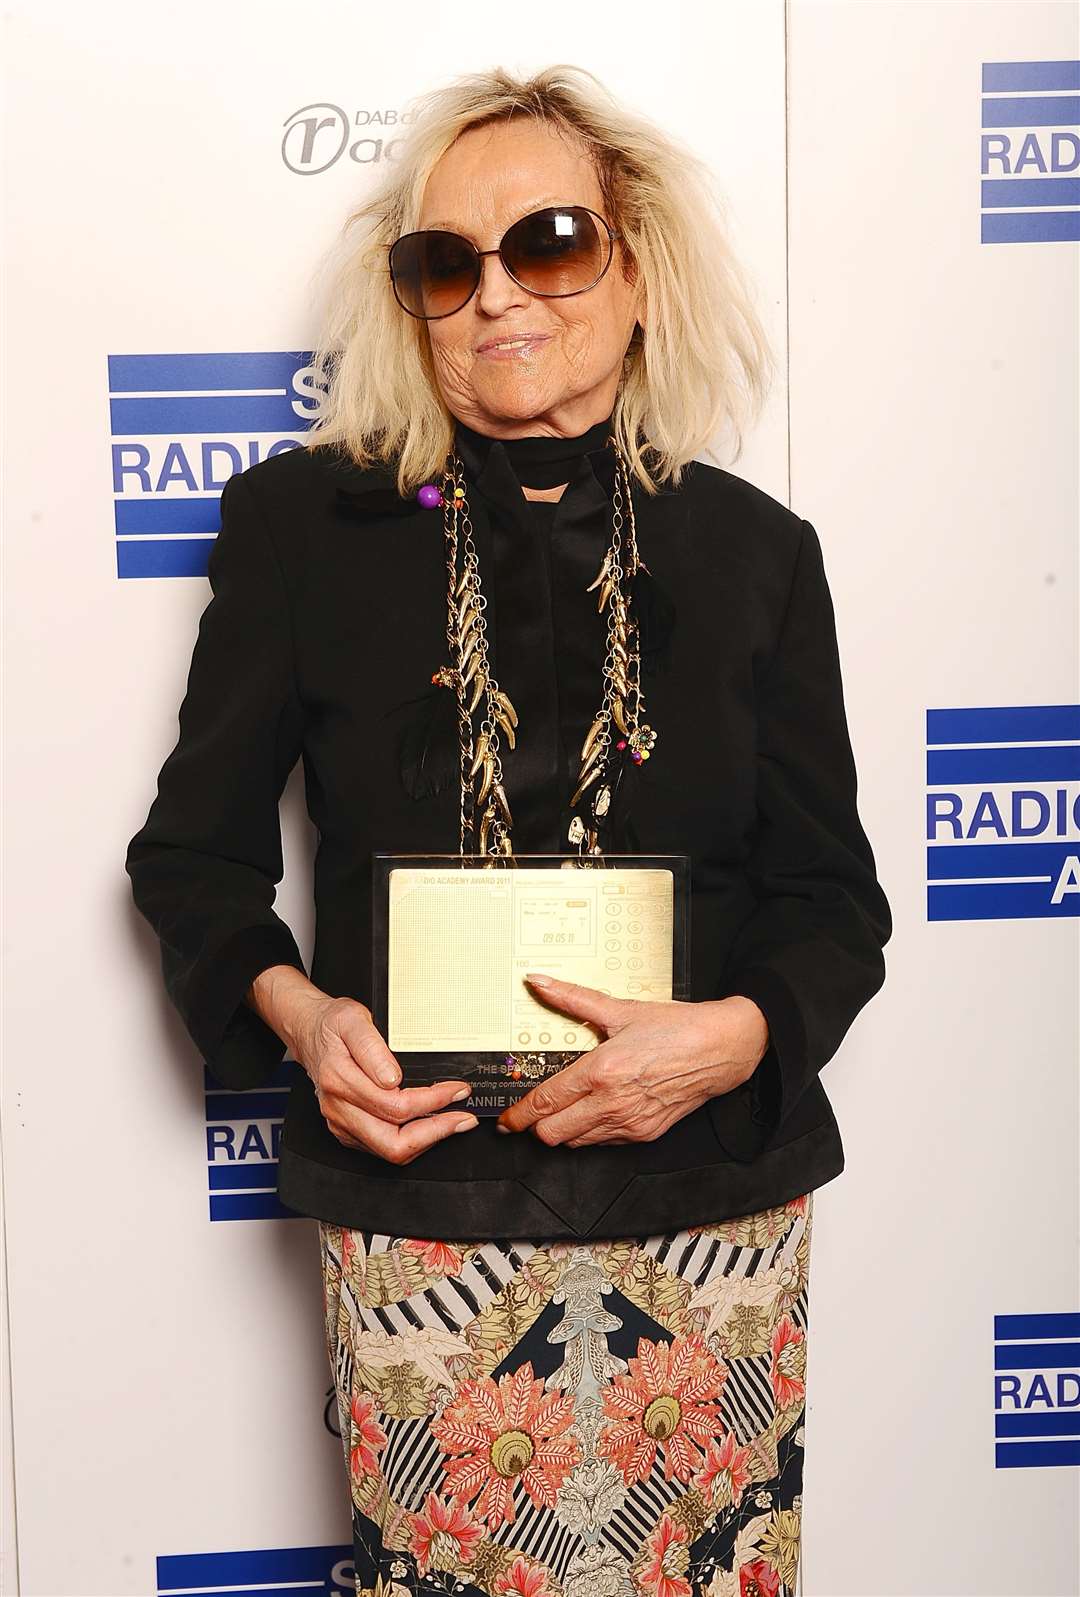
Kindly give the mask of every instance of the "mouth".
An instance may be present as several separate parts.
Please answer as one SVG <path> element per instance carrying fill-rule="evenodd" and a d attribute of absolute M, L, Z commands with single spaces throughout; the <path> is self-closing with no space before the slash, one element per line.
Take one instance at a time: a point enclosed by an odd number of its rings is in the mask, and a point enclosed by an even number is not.
<path fill-rule="evenodd" d="M 533 333 L 489 339 L 477 347 L 476 355 L 492 358 L 514 356 L 534 350 L 550 339 L 551 334 Z"/>

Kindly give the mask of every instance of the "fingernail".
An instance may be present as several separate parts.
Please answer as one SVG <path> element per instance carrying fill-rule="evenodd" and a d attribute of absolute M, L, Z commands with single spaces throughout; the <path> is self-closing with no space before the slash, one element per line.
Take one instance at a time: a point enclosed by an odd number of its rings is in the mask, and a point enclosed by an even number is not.
<path fill-rule="evenodd" d="M 386 1087 L 391 1088 L 397 1086 L 399 1079 L 398 1074 L 389 1067 L 384 1066 L 379 1068 L 377 1073 L 380 1083 Z"/>
<path fill-rule="evenodd" d="M 464 1132 L 475 1128 L 478 1124 L 478 1120 L 476 1116 L 470 1116 L 457 1124 L 454 1128 L 454 1133 Z"/>
<path fill-rule="evenodd" d="M 537 986 L 546 987 L 551 985 L 551 978 L 545 975 L 532 973 L 527 973 L 526 979 Z"/>
<path fill-rule="evenodd" d="M 464 1087 L 452 1096 L 450 1102 L 460 1102 L 471 1096 L 471 1087 Z"/>
<path fill-rule="evenodd" d="M 496 1121 L 496 1131 L 500 1134 L 512 1134 L 512 1129 L 498 1121 Z"/>

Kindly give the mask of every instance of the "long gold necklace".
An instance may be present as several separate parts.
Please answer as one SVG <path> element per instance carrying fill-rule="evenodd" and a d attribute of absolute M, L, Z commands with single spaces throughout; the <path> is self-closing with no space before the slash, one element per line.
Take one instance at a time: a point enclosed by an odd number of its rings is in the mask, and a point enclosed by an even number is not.
<path fill-rule="evenodd" d="M 442 505 L 447 569 L 447 639 L 451 661 L 433 672 L 432 682 L 457 690 L 460 761 L 460 852 L 512 856 L 512 815 L 503 780 L 502 739 L 514 750 L 520 722 L 512 700 L 492 674 L 489 660 L 485 609 L 463 465 L 452 451 L 446 462 L 437 499 L 430 488 L 425 503 Z M 634 577 L 641 566 L 627 463 L 614 437 L 608 437 L 616 459 L 611 538 L 600 567 L 586 591 L 598 590 L 598 613 L 608 610 L 602 700 L 582 745 L 580 770 L 570 804 L 572 815 L 566 837 L 583 853 L 602 854 L 599 836 L 627 759 L 635 765 L 650 757 L 657 734 L 643 719 L 645 704 L 640 678 L 640 629 L 630 603 Z M 473 728 L 478 707 L 482 718 Z"/>

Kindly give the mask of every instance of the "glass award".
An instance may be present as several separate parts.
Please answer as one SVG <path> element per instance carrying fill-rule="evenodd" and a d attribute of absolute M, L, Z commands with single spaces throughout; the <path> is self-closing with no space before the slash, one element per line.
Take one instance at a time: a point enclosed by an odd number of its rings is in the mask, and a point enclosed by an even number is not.
<path fill-rule="evenodd" d="M 450 1078 L 468 1081 L 474 1092 L 460 1107 L 481 1116 L 495 1116 L 546 1077 L 558 1072 L 604 1039 L 599 1029 L 558 1009 L 524 980 L 526 973 L 546 974 L 629 1000 L 687 1000 L 689 996 L 689 856 L 684 854 L 529 854 L 506 856 L 455 854 L 399 854 L 373 853 L 372 1015 L 402 1069 L 404 1086 L 425 1086 Z"/>

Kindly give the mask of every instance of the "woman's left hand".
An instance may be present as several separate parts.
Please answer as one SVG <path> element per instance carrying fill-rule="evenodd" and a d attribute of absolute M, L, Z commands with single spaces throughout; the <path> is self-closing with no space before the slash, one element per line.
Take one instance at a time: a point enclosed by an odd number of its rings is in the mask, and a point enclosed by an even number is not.
<path fill-rule="evenodd" d="M 576 1147 L 594 1143 L 623 1143 L 655 1140 L 673 1124 L 713 1097 L 730 1091 L 750 1077 L 768 1048 L 769 1030 L 763 1013 L 752 1000 L 739 996 L 711 1001 L 652 1001 L 614 998 L 599 990 L 552 977 L 530 978 L 526 979 L 545 1003 L 600 1030 L 603 1040 L 561 1071 L 543 1081 L 499 1116 L 498 1128 L 509 1132 L 530 1129 L 546 1144 Z"/>

